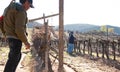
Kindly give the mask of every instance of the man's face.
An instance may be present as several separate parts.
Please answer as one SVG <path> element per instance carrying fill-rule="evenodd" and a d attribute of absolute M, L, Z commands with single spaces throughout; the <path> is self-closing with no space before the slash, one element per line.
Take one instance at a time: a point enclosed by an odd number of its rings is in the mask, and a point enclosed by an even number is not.
<path fill-rule="evenodd" d="M 29 9 L 31 4 L 27 1 L 29 0 L 26 0 L 25 4 L 24 4 L 26 12 L 28 9 Z"/>

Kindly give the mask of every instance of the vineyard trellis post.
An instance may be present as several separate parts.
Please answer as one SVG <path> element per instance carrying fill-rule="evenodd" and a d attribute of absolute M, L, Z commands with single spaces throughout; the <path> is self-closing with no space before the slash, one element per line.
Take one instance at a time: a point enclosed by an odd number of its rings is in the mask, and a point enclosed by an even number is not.
<path fill-rule="evenodd" d="M 106 27 L 107 31 L 107 41 L 108 39 L 108 26 Z"/>
<path fill-rule="evenodd" d="M 63 69 L 63 51 L 64 47 L 63 38 L 64 26 L 63 22 L 64 24 L 64 18 L 63 20 L 64 16 L 63 18 L 64 13 L 63 8 L 64 10 L 64 0 L 59 0 L 59 65 L 58 72 L 64 72 Z"/>
<path fill-rule="evenodd" d="M 48 51 L 49 53 L 48 48 L 48 21 L 47 19 L 47 23 L 45 19 L 45 14 L 43 14 L 44 23 L 45 31 L 45 39 L 46 37 L 45 42 L 46 46 L 44 47 L 46 47 L 45 56 L 45 72 L 48 72 L 48 55 L 49 57 Z"/>

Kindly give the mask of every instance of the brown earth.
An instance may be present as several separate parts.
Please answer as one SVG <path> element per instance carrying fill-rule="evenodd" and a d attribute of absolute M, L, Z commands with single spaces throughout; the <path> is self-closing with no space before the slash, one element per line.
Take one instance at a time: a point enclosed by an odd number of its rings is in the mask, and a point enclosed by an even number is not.
<path fill-rule="evenodd" d="M 84 56 L 80 55 L 76 55 L 72 56 L 68 54 L 65 52 L 64 53 L 64 68 L 66 72 L 120 72 L 120 70 L 114 67 L 108 65 L 104 62 L 108 62 L 107 61 L 106 59 L 96 58 L 98 59 L 93 59 L 92 57 L 85 55 Z M 23 66 L 21 65 L 21 61 L 18 67 L 16 72 L 31 72 L 27 69 L 29 69 L 28 66 L 29 65 Z M 6 62 L 6 58 L 2 58 L 4 57 L 0 58 L 0 72 L 3 72 L 4 67 Z M 54 72 L 57 72 L 58 70 L 58 61 L 57 59 L 54 63 L 52 69 L 53 67 Z M 22 55 L 22 59 L 21 60 L 23 60 L 23 58 L 27 55 L 23 53 Z M 1 54 L 0 55 L 3 55 L 5 57 L 6 54 L 1 52 L 0 51 Z M 54 59 L 55 61 L 55 59 L 51 57 L 52 62 Z M 6 52 L 8 52 L 7 50 Z M 2 59 L 4 60 L 1 60 Z"/>
<path fill-rule="evenodd" d="M 79 55 L 81 54 L 75 55 L 75 54 L 72 56 L 68 54 L 65 52 L 64 53 L 64 65 L 68 66 L 67 67 L 67 69 L 65 66 L 65 68 L 66 72 L 70 72 L 71 71 L 67 71 L 69 70 L 68 67 L 69 68 L 73 70 L 71 72 L 120 72 L 120 70 L 116 68 L 109 65 L 108 62 L 112 63 L 113 62 L 114 64 L 113 60 L 102 59 L 100 58 L 96 58 L 85 55 Z M 56 62 L 57 64 L 59 63 L 57 62 Z"/>

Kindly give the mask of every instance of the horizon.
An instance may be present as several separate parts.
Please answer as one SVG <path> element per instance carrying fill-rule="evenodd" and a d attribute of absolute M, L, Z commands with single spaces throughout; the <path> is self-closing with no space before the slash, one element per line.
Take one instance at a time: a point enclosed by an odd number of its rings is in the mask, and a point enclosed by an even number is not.
<path fill-rule="evenodd" d="M 81 23 L 72 23 L 68 24 L 63 24 L 66 25 L 78 25 L 76 24 L 81 25 L 88 25 L 101 26 L 111 26 L 116 27 L 120 27 L 120 26 L 108 25 L 97 25 L 93 24 Z M 40 24 L 42 23 L 38 22 L 36 22 Z M 52 25 L 55 26 L 59 26 L 57 25 Z M 35 22 L 37 21 L 32 21 Z"/>
<path fill-rule="evenodd" d="M 98 25 L 109 25 L 116 26 L 120 27 L 120 9 L 119 11 L 120 3 L 119 5 L 120 1 L 118 0 L 74 0 L 76 1 L 72 0 L 64 0 L 64 25 L 69 24 L 74 24 L 79 23 Z M 34 0 L 33 3 L 33 4 L 35 8 L 32 9 L 32 8 L 27 11 L 28 15 L 28 18 L 30 19 L 39 18 L 37 17 L 42 17 L 44 12 L 46 16 L 48 15 L 55 14 L 59 12 L 59 4 L 59 0 Z M 0 15 L 2 15 L 4 8 L 8 5 L 11 0 L 1 0 L 0 3 L 0 7 L 1 7 L 0 11 Z M 59 18 L 57 15 L 56 17 L 48 18 L 46 19 L 49 19 L 49 24 L 52 25 L 59 25 Z M 43 20 L 39 20 L 36 22 L 43 23 Z M 19 1 L 17 0 L 16 0 L 17 2 Z"/>

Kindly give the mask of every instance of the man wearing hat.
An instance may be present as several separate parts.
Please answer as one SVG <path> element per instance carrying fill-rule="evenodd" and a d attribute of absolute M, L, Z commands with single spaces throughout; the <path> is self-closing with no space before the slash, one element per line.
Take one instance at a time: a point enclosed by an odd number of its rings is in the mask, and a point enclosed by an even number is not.
<path fill-rule="evenodd" d="M 10 5 L 5 9 L 4 13 L 3 17 L 4 15 L 4 28 L 6 37 L 8 41 L 10 51 L 9 52 L 8 59 L 6 65 L 4 69 L 4 72 L 15 72 L 16 69 L 19 62 L 21 58 L 21 54 L 22 42 L 25 45 L 26 49 L 30 49 L 30 45 L 27 39 L 26 29 L 26 25 L 28 20 L 27 19 L 27 15 L 26 11 L 31 7 L 31 8 L 35 7 L 32 5 L 33 1 L 31 0 L 19 0 L 19 3 L 14 2 L 10 3 Z"/>

